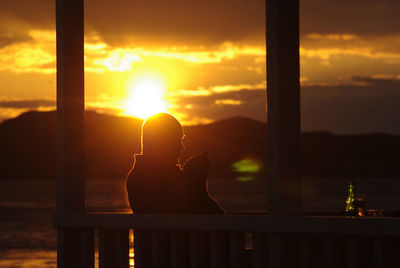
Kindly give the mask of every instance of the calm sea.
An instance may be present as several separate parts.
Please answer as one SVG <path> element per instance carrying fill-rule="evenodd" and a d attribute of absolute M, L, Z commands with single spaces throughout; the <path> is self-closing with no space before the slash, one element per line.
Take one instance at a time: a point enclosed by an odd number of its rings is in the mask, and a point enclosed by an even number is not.
<path fill-rule="evenodd" d="M 55 210 L 55 182 L 49 181 L 15 180 L 3 179 L 0 182 L 0 266 L 5 268 L 36 267 L 45 268 L 56 267 L 56 231 L 52 226 L 52 215 Z M 210 178 L 209 189 L 212 194 L 228 212 L 238 213 L 243 212 L 265 212 L 267 207 L 267 188 L 265 179 L 240 178 L 236 179 Z M 306 179 L 304 183 L 304 190 L 303 211 L 337 211 L 343 209 L 346 192 L 346 178 L 322 178 L 318 179 Z M 366 194 L 368 208 L 392 210 L 400 210 L 400 179 L 378 178 L 360 178 L 354 179 L 357 192 Z M 87 187 L 87 205 L 90 210 L 125 211 L 129 209 L 122 179 L 112 179 L 108 180 L 89 180 Z"/>

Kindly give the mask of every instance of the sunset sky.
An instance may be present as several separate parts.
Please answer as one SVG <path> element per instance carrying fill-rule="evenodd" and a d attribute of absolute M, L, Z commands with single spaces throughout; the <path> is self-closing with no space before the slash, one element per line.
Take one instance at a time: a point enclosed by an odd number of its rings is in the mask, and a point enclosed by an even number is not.
<path fill-rule="evenodd" d="M 208 123 L 220 119 L 238 115 L 265 121 L 265 80 L 266 76 L 265 57 L 265 17 L 264 0 L 217 0 L 189 1 L 85 0 L 85 23 L 86 108 L 109 114 L 146 116 L 145 109 L 150 107 L 140 100 L 146 99 L 160 109 L 173 113 L 186 124 Z M 302 127 L 303 131 L 324 130 L 340 133 L 386 132 L 400 134 L 399 116 L 400 112 L 400 6 L 399 0 L 301 0 L 301 42 L 300 46 L 302 114 Z M 15 116 L 27 110 L 55 110 L 56 81 L 55 32 L 55 0 L 0 0 L 0 120 Z"/>

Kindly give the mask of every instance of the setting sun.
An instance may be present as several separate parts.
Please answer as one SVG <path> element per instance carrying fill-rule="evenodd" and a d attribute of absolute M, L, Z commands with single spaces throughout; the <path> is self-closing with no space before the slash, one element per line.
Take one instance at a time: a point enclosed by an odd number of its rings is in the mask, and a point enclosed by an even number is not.
<path fill-rule="evenodd" d="M 167 106 L 165 100 L 163 99 L 165 91 L 165 86 L 163 82 L 157 77 L 143 77 L 134 82 L 130 88 L 130 93 L 124 107 L 124 114 L 126 115 L 138 117 L 144 119 L 154 114 L 167 111 Z"/>

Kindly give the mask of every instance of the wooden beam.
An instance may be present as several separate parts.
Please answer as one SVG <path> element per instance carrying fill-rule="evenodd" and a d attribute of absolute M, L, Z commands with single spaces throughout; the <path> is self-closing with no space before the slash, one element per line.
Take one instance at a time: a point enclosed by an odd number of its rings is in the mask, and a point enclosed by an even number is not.
<path fill-rule="evenodd" d="M 56 0 L 57 61 L 57 159 L 57 213 L 80 213 L 85 212 L 84 138 L 84 0 Z M 85 239 L 93 240 L 93 230 L 58 228 L 58 267 L 90 267 L 94 263 L 88 261 L 93 253 L 93 241 L 85 241 Z"/>
<path fill-rule="evenodd" d="M 267 54 L 267 111 L 268 137 L 268 184 L 269 214 L 274 215 L 301 215 L 301 196 L 300 155 L 300 95 L 299 72 L 299 0 L 266 0 Z"/>
<path fill-rule="evenodd" d="M 144 230 L 205 231 L 240 232 L 252 232 L 282 234 L 305 234 L 328 235 L 381 236 L 400 236 L 400 217 L 383 217 L 379 218 L 371 217 L 326 217 L 306 216 L 302 217 L 294 216 L 284 216 L 278 217 L 266 215 L 184 215 L 162 214 L 129 214 L 113 213 L 105 214 L 87 213 L 85 214 L 63 214 L 54 216 L 54 223 L 56 227 L 71 228 L 98 228 L 102 229 L 113 228 L 128 228 Z"/>

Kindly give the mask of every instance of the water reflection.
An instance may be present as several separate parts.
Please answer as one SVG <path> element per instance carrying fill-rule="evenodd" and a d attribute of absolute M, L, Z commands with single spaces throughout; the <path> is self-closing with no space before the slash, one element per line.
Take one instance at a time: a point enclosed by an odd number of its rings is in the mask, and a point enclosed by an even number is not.
<path fill-rule="evenodd" d="M 55 268 L 57 264 L 57 254 L 56 250 L 44 249 L 5 249 L 3 248 L 0 252 L 0 267 L 7 268 L 5 267 L 14 268 L 18 267 L 41 268 Z"/>
<path fill-rule="evenodd" d="M 133 231 L 131 228 L 129 231 L 129 267 L 133 268 L 134 266 L 134 250 L 133 246 L 134 240 Z"/>

